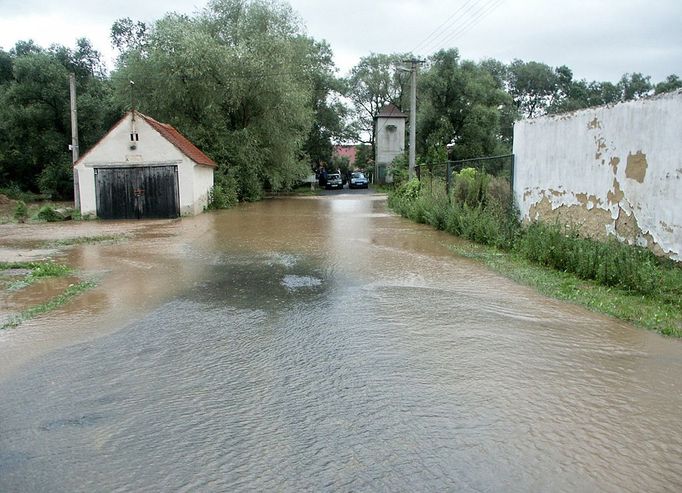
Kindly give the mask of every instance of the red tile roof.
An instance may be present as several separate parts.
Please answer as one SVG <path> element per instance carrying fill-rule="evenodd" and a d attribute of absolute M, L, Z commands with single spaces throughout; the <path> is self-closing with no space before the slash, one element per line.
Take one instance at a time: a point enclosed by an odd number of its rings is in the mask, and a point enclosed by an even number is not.
<path fill-rule="evenodd" d="M 200 165 L 213 167 L 217 167 L 216 163 L 193 144 L 183 135 L 171 125 L 159 122 L 152 118 L 136 111 L 136 114 L 142 118 L 167 140 L 193 161 Z"/>
<path fill-rule="evenodd" d="M 161 123 L 148 116 L 136 111 L 135 114 L 143 119 L 167 140 L 193 161 L 200 165 L 208 166 L 217 168 L 217 164 L 193 144 L 183 135 L 173 127 L 168 124 Z M 128 117 L 128 112 L 114 125 L 113 125 L 101 139 L 75 162 L 74 166 L 81 162 L 86 156 L 120 124 Z"/>

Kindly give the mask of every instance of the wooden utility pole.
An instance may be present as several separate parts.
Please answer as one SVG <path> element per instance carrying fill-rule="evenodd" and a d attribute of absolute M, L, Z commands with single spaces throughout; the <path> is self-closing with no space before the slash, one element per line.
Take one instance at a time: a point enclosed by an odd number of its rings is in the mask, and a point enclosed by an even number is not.
<path fill-rule="evenodd" d="M 75 74 L 71 73 L 69 77 L 70 87 L 70 98 L 71 120 L 71 131 L 72 141 L 71 145 L 72 157 L 72 163 L 75 164 L 79 157 L 78 127 L 77 110 L 76 93 Z M 80 211 L 80 205 L 79 184 L 78 173 L 75 167 L 73 169 L 74 191 L 75 210 Z"/>
<path fill-rule="evenodd" d="M 416 108 L 416 94 L 417 72 L 418 65 L 425 62 L 413 58 L 409 61 L 411 65 L 410 111 L 409 151 L 409 166 L 408 171 L 410 179 L 416 177 L 416 117 L 417 113 Z"/>

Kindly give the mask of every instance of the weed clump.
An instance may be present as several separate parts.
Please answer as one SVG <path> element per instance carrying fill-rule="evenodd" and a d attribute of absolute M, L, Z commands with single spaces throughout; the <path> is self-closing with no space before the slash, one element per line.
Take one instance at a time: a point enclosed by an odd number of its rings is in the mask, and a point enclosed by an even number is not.
<path fill-rule="evenodd" d="M 222 209 L 227 209 L 235 206 L 238 202 L 238 194 L 237 190 L 238 184 L 232 175 L 225 176 L 220 176 L 214 185 L 209 191 L 207 209 L 211 210 Z"/>
<path fill-rule="evenodd" d="M 25 223 L 28 217 L 28 208 L 25 202 L 20 199 L 16 204 L 14 212 L 14 218 L 17 222 L 21 223 Z"/>
<path fill-rule="evenodd" d="M 64 217 L 51 206 L 49 205 L 43 205 L 39 210 L 36 215 L 36 219 L 48 222 L 56 222 L 63 221 Z"/>

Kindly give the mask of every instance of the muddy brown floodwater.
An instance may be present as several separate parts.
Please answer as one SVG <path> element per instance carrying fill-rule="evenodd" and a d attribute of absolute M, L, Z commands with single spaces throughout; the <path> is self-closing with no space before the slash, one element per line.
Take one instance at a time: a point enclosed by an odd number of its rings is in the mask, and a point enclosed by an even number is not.
<path fill-rule="evenodd" d="M 383 196 L 356 193 L 271 200 L 179 221 L 147 225 L 125 243 L 80 245 L 68 250 L 66 261 L 101 280 L 98 286 L 61 309 L 0 334 L 0 491 L 319 491 L 681 491 L 682 478 L 682 344 L 542 296 L 449 252 L 447 246 L 459 240 L 389 214 Z"/>

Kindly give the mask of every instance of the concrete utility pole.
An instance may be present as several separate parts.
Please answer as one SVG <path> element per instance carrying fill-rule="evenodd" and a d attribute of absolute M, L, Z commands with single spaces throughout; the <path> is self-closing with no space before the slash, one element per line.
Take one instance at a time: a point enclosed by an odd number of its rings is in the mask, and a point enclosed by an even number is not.
<path fill-rule="evenodd" d="M 73 164 L 75 164 L 79 157 L 78 127 L 77 110 L 76 93 L 75 74 L 71 72 L 69 76 L 70 88 L 71 127 L 72 143 L 71 142 L 72 160 Z M 80 210 L 79 183 L 77 170 L 73 167 L 74 191 L 74 200 L 76 210 Z"/>
<path fill-rule="evenodd" d="M 409 143 L 409 167 L 408 172 L 410 180 L 416 176 L 416 113 L 416 93 L 417 71 L 418 65 L 425 62 L 415 59 L 405 61 L 411 63 L 411 71 L 410 106 L 410 120 Z"/>

